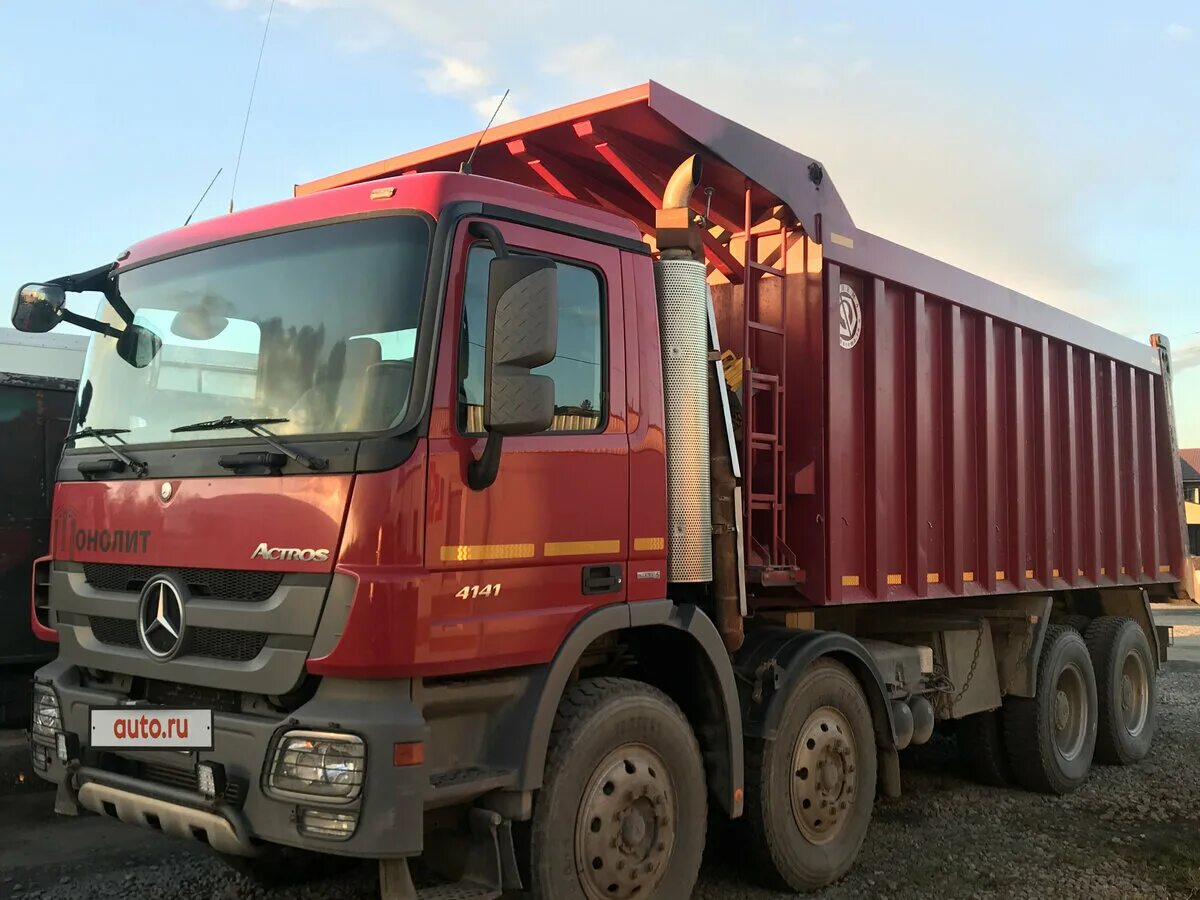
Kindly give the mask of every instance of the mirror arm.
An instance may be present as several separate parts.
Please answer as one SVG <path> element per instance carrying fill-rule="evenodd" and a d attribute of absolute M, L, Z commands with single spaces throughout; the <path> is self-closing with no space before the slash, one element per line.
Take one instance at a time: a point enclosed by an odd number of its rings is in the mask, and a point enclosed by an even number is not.
<path fill-rule="evenodd" d="M 494 431 L 489 431 L 487 437 L 483 453 L 478 459 L 472 459 L 467 468 L 467 479 L 469 487 L 473 490 L 480 491 L 490 487 L 497 477 L 501 454 L 503 439 L 503 435 Z"/>
<path fill-rule="evenodd" d="M 79 315 L 64 308 L 58 312 L 61 320 L 93 332 L 115 338 L 119 338 L 123 332 L 110 325 L 89 317 Z"/>
<path fill-rule="evenodd" d="M 503 441 L 503 434 L 489 430 L 482 455 L 468 464 L 467 479 L 470 488 L 477 491 L 483 490 L 493 485 L 498 473 Z M 485 240 L 491 247 L 497 259 L 509 257 L 509 252 L 506 243 L 499 229 L 490 222 L 474 221 L 468 226 L 468 233 L 473 236 Z"/>
<path fill-rule="evenodd" d="M 468 233 L 475 237 L 484 239 L 489 243 L 497 258 L 505 258 L 509 256 L 507 245 L 501 233 L 497 227 L 489 222 L 475 221 L 468 226 Z"/>
<path fill-rule="evenodd" d="M 65 290 L 73 292 L 84 292 L 93 291 L 101 293 L 113 309 L 126 324 L 131 324 L 135 318 L 131 309 L 118 292 L 115 281 L 109 276 L 118 265 L 114 262 L 84 272 L 57 278 L 49 282 L 60 286 Z"/>

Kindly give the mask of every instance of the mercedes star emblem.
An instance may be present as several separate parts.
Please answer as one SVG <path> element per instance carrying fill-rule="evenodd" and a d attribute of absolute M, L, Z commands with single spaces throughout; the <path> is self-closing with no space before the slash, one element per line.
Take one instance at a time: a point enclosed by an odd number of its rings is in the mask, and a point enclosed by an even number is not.
<path fill-rule="evenodd" d="M 168 661 L 182 649 L 185 634 L 184 603 L 181 591 L 171 578 L 160 575 L 150 579 L 143 589 L 139 605 L 138 620 L 138 633 L 143 648 L 154 658 L 161 661 Z"/>

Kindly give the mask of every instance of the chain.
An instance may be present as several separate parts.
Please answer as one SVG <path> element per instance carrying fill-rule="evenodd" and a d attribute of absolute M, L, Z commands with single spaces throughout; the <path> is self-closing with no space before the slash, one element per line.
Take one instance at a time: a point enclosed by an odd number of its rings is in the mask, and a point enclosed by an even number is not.
<path fill-rule="evenodd" d="M 957 704 L 962 699 L 972 682 L 977 666 L 979 659 L 986 620 L 981 619 L 979 624 L 976 643 L 973 657 L 968 674 L 962 686 L 952 699 L 951 704 Z"/>
<path fill-rule="evenodd" d="M 1009 692 L 1015 679 L 1018 668 L 1024 666 L 1027 655 L 1031 649 L 1033 638 L 1036 628 L 1031 624 L 1027 624 L 1025 637 L 1018 652 L 1016 663 L 1010 672 L 1006 683 L 1002 691 L 1002 696 L 1006 696 Z"/>

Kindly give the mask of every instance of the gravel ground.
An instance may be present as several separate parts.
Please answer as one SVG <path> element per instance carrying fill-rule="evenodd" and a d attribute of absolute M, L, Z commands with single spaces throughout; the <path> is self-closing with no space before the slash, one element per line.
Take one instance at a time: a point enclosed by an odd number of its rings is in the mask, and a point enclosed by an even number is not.
<path fill-rule="evenodd" d="M 850 876 L 817 896 L 831 900 L 865 896 L 899 898 L 1057 897 L 1063 898 L 1200 897 L 1200 665 L 1176 663 L 1160 683 L 1159 731 L 1151 759 L 1132 768 L 1097 768 L 1084 788 L 1066 799 L 974 786 L 959 774 L 953 739 L 939 739 L 904 760 L 904 798 L 879 801 L 862 855 Z M 50 793 L 0 798 L 0 896 L 68 900 L 145 897 L 229 900 L 293 897 L 303 900 L 367 900 L 375 897 L 374 871 L 364 866 L 334 879 L 285 892 L 262 892 L 196 847 L 91 817 L 69 820 L 52 816 Z M 755 888 L 752 875 L 712 846 L 695 897 L 699 900 L 772 900 L 789 896 Z"/>

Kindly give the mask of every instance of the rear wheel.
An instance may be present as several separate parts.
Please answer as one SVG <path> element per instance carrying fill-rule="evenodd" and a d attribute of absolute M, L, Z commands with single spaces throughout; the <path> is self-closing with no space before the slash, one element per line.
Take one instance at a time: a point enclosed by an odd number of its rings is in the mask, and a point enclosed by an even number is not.
<path fill-rule="evenodd" d="M 1142 760 L 1149 754 L 1154 735 L 1156 716 L 1155 693 L 1155 668 L 1148 640 L 1142 628 L 1132 619 L 1121 617 L 1104 617 L 1094 620 L 1085 633 L 1085 640 L 1095 669 L 1099 706 L 1096 758 L 1103 763 L 1126 765 Z"/>
<path fill-rule="evenodd" d="M 624 679 L 600 678 L 582 681 L 565 696 L 558 710 L 548 755 L 544 785 L 538 797 L 530 830 L 532 896 L 541 900 L 605 900 L 609 898 L 690 897 L 698 872 L 704 847 L 707 803 L 705 772 L 696 739 L 683 713 L 666 695 L 649 685 Z"/>
<path fill-rule="evenodd" d="M 1084 634 L 1092 621 L 1091 617 L 1081 614 L 1069 614 L 1063 618 L 1059 624 L 1075 630 L 1081 634 Z"/>
<path fill-rule="evenodd" d="M 1005 744 L 1002 708 L 978 713 L 963 718 L 957 722 L 957 736 L 960 755 L 971 777 L 982 784 L 1002 787 L 1011 786 L 1014 782 L 1012 770 Z"/>
<path fill-rule="evenodd" d="M 1080 634 L 1073 629 L 1059 625 L 1047 626 L 1038 666 L 1035 697 L 1012 697 L 1005 702 L 1003 716 L 1006 745 L 1016 779 L 1025 788 L 1050 794 L 1066 794 L 1081 785 L 1089 773 L 1096 743 L 1097 727 L 1097 689 L 1091 658 Z"/>
<path fill-rule="evenodd" d="M 877 758 L 870 710 L 861 686 L 848 669 L 835 661 L 824 659 L 816 661 L 797 679 L 788 696 L 776 699 L 784 704 L 776 740 L 752 742 L 747 748 L 746 804 L 745 815 L 751 851 L 760 864 L 758 870 L 773 887 L 801 891 L 814 890 L 836 881 L 848 871 L 862 846 L 871 817 L 876 784 Z"/>

